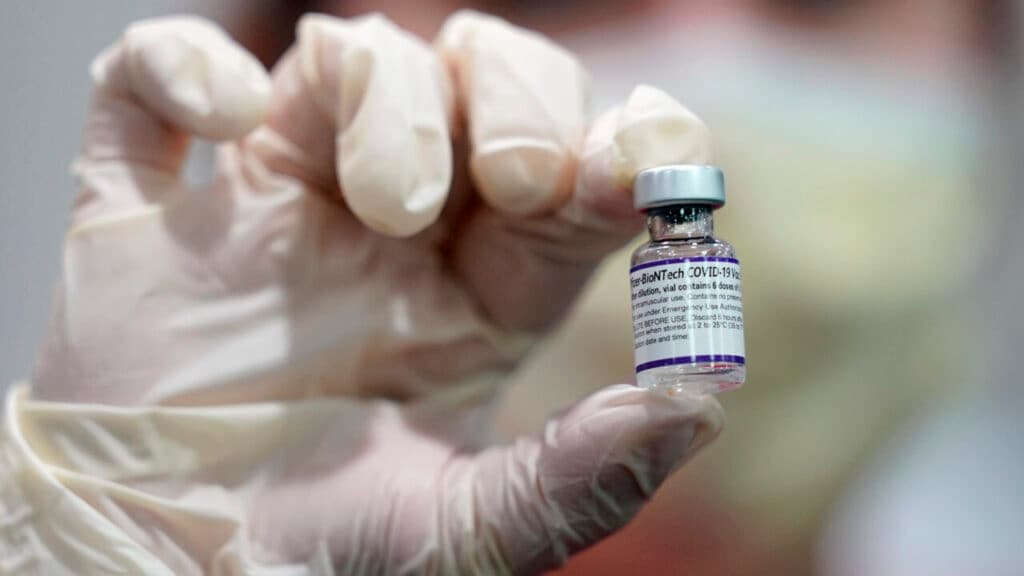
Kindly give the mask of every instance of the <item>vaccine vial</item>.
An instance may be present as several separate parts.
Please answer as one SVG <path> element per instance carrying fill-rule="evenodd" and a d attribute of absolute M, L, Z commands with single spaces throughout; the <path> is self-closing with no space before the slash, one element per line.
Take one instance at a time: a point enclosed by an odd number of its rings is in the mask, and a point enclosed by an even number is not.
<path fill-rule="evenodd" d="M 713 212 L 725 204 L 724 175 L 718 167 L 707 165 L 674 165 L 645 170 L 637 176 L 634 186 L 634 206 L 646 214 L 650 240 L 632 254 L 630 277 L 637 381 L 639 386 L 672 394 L 701 394 L 716 393 L 741 386 L 745 378 L 745 357 L 739 262 L 731 245 L 713 235 Z"/>

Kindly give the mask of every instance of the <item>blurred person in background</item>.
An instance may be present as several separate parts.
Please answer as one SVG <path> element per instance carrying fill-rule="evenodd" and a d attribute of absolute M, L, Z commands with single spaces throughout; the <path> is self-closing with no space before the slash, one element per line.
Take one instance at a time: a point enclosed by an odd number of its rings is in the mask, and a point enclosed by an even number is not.
<path fill-rule="evenodd" d="M 930 574 L 970 574 L 1007 575 L 1020 573 L 1024 560 L 1018 537 L 1024 530 L 1024 500 L 1019 489 L 1024 483 L 1024 431 L 1018 423 L 1024 399 L 1019 370 L 1024 307 L 1019 304 L 1024 282 L 1024 231 L 1018 224 L 1024 215 L 1024 197 L 1018 192 L 1024 176 L 1020 155 L 1024 138 L 1024 99 L 1024 10 L 1019 2 L 1005 6 L 992 38 L 998 50 L 996 89 L 988 103 L 999 123 L 992 131 L 987 163 L 992 169 L 980 180 L 976 193 L 1009 196 L 998 215 L 989 219 L 993 249 L 983 259 L 978 278 L 964 293 L 968 309 L 976 314 L 971 326 L 976 345 L 963 354 L 972 374 L 956 394 L 922 414 L 867 463 L 832 509 L 822 538 L 818 563 L 821 573 L 828 576 Z"/>
<path fill-rule="evenodd" d="M 983 3 L 931 2 L 750 2 L 698 7 L 672 3 L 631 27 L 619 18 L 610 30 L 562 37 L 602 80 L 640 76 L 689 102 L 714 131 L 716 160 L 728 174 L 731 205 L 718 219 L 723 235 L 733 238 L 744 266 L 745 314 L 750 355 L 748 387 L 721 398 L 730 416 L 730 428 L 705 459 L 670 482 L 647 511 L 621 535 L 570 563 L 581 574 L 615 574 L 633 565 L 650 574 L 677 574 L 682 566 L 701 566 L 697 573 L 791 574 L 815 572 L 820 532 L 833 517 L 832 505 L 859 471 L 914 422 L 978 386 L 975 347 L 979 345 L 977 278 L 986 269 L 1007 199 L 1006 189 L 987 182 L 995 161 L 991 114 L 998 65 L 999 6 Z M 628 335 L 615 338 L 630 319 L 618 272 L 626 266 L 627 252 L 613 256 L 557 342 L 524 371 L 524 384 L 563 365 L 559 358 L 590 356 L 610 360 L 607 365 L 588 364 L 583 380 L 604 369 L 625 377 L 629 370 Z M 525 387 L 511 389 L 526 402 L 540 394 Z M 930 574 L 926 564 L 917 572 L 894 570 L 892 574 Z M 838 539 L 854 543 L 859 533 Z"/>
<path fill-rule="evenodd" d="M 1008 199 L 978 184 L 989 167 L 992 118 L 985 116 L 997 75 L 997 4 L 933 2 L 806 3 L 805 2 L 484 3 L 481 7 L 553 36 L 580 56 L 592 75 L 597 110 L 624 98 L 637 80 L 660 86 L 692 107 L 713 128 L 715 157 L 730 181 L 730 209 L 722 213 L 719 226 L 734 240 L 744 263 L 750 386 L 722 398 L 731 415 L 729 431 L 706 457 L 666 484 L 650 507 L 621 534 L 568 563 L 563 572 L 584 574 L 811 573 L 815 545 L 832 503 L 871 455 L 917 416 L 976 383 L 970 371 L 976 311 L 967 295 L 994 238 L 987 226 Z M 625 271 L 628 249 L 612 255 L 596 275 L 570 319 L 518 371 L 501 408 L 503 430 L 510 436 L 538 430 L 548 409 L 589 393 L 596 382 L 631 379 L 632 355 Z M 430 38 L 452 7 L 444 3 L 260 3 L 224 18 L 233 35 L 269 64 L 291 43 L 292 22 L 305 9 L 350 16 L 376 8 L 406 28 Z"/>

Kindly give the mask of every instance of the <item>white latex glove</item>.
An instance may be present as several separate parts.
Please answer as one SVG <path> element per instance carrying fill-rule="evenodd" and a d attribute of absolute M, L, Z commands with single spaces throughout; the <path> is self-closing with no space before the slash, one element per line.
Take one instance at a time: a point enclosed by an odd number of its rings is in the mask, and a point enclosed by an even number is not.
<path fill-rule="evenodd" d="M 601 390 L 553 420 L 542 438 L 523 439 L 511 446 L 486 447 L 485 419 L 503 379 L 533 340 L 559 320 L 601 257 L 637 232 L 640 222 L 631 205 L 630 183 L 638 170 L 663 163 L 696 163 L 708 160 L 708 131 L 695 116 L 662 92 L 643 86 L 588 128 L 584 112 L 587 79 L 575 58 L 542 37 L 480 14 L 458 13 L 448 21 L 434 50 L 378 15 L 348 21 L 309 15 L 299 25 L 298 42 L 274 68 L 272 82 L 256 61 L 211 24 L 194 18 L 167 18 L 135 24 L 93 64 L 95 88 L 76 172 L 81 186 L 65 248 L 64 279 L 53 324 L 33 380 L 32 399 L 46 403 L 208 405 L 276 401 L 284 409 L 304 398 L 327 397 L 338 418 L 310 421 L 303 434 L 283 436 L 292 425 L 260 429 L 261 446 L 278 446 L 246 467 L 225 469 L 188 457 L 167 473 L 175 489 L 160 488 L 160 474 L 114 475 L 86 465 L 131 438 L 105 414 L 85 429 L 104 438 L 90 458 L 63 456 L 76 465 L 67 481 L 74 491 L 107 490 L 104 513 L 117 524 L 157 528 L 156 515 L 125 505 L 114 515 L 106 506 L 125 496 L 101 482 L 82 488 L 91 473 L 161 499 L 186 498 L 211 485 L 224 493 L 262 563 L 301 563 L 325 551 L 340 573 L 535 573 L 621 527 L 673 469 L 718 433 L 724 416 L 714 399 L 671 399 L 624 385 Z M 188 189 L 178 176 L 190 134 L 221 141 L 217 177 L 203 189 Z M 146 547 L 160 555 L 172 548 L 208 571 L 227 570 L 216 548 L 195 551 L 171 530 Z M 49 442 L 46 424 L 31 424 L 37 442 Z M 168 439 L 158 434 L 145 443 L 148 449 Z M 76 451 L 70 443 L 44 451 Z"/>

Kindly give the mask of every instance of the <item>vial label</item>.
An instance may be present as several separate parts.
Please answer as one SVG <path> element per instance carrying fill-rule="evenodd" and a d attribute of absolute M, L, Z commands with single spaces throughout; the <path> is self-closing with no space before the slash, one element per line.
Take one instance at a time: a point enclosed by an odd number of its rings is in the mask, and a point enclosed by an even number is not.
<path fill-rule="evenodd" d="M 717 257 L 688 257 L 662 260 L 640 264 L 631 268 L 630 275 L 636 362 L 636 372 L 672 365 L 717 362 L 745 363 L 739 261 L 733 258 Z"/>

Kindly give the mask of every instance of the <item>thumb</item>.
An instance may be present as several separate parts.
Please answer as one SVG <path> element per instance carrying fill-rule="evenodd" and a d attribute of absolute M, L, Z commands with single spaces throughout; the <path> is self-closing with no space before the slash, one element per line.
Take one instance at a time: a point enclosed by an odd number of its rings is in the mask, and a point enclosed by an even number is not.
<path fill-rule="evenodd" d="M 472 504 L 459 507 L 465 514 L 452 516 L 451 540 L 473 548 L 456 552 L 454 557 L 473 565 L 461 567 L 485 569 L 495 573 L 531 574 L 560 565 L 571 554 L 596 543 L 625 525 L 670 473 L 716 437 L 724 425 L 724 412 L 713 397 L 670 397 L 627 385 L 617 385 L 600 390 L 549 423 L 543 438 L 521 440 L 510 446 L 484 452 L 477 456 L 464 479 L 472 485 Z"/>

